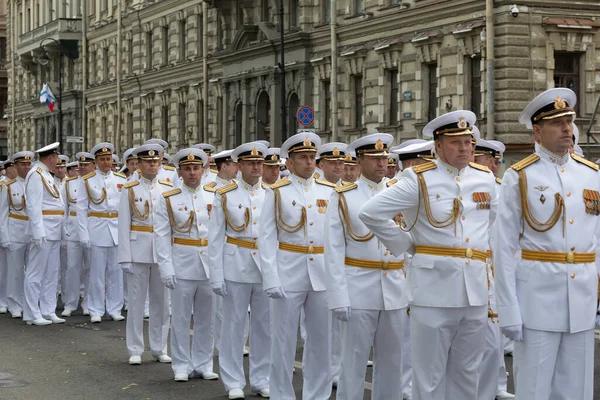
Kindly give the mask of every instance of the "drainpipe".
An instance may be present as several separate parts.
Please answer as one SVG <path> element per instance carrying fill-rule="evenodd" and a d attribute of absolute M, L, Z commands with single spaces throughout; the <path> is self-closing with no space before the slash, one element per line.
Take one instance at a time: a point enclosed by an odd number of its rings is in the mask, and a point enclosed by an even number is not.
<path fill-rule="evenodd" d="M 117 13 L 117 41 L 116 45 L 117 59 L 116 75 L 117 95 L 117 125 L 115 131 L 115 135 L 114 142 L 118 153 L 121 153 L 121 137 L 122 107 L 122 90 L 121 85 L 122 63 L 122 50 L 121 48 L 123 40 L 122 35 L 122 0 L 118 0 Z"/>
<path fill-rule="evenodd" d="M 338 141 L 338 110 L 337 91 L 338 87 L 337 82 L 337 36 L 336 31 L 337 17 L 336 0 L 330 0 L 331 3 L 330 10 L 331 46 L 331 65 L 330 80 L 331 102 L 331 131 L 332 129 L 331 141 Z"/>
<path fill-rule="evenodd" d="M 494 139 L 495 121 L 495 66 L 494 43 L 493 0 L 486 0 L 486 48 L 487 70 L 487 120 L 486 139 L 489 140 Z"/>
<path fill-rule="evenodd" d="M 15 74 L 16 65 L 15 61 L 16 55 L 16 43 L 18 32 L 17 16 L 19 14 L 15 12 L 16 0 L 12 0 L 11 7 L 11 30 L 12 34 L 11 41 L 11 90 L 12 96 L 10 126 L 10 135 L 9 154 L 13 154 L 15 151 L 16 132 L 15 134 L 15 103 L 16 105 L 15 96 L 16 91 Z"/>
<path fill-rule="evenodd" d="M 209 139 L 208 126 L 208 120 L 209 92 L 208 88 L 209 82 L 208 63 L 208 59 L 207 55 L 208 51 L 208 4 L 205 0 L 202 4 L 202 30 L 203 42 L 202 46 L 203 52 L 202 56 L 203 58 L 203 104 L 203 120 L 201 138 L 203 143 L 208 143 Z M 218 121 L 217 126 L 222 122 Z M 217 24 L 220 23 L 217 19 Z"/>
<path fill-rule="evenodd" d="M 84 142 L 81 146 L 81 150 L 88 147 L 87 128 L 86 94 L 88 83 L 88 73 L 87 52 L 88 48 L 87 35 L 87 25 L 88 21 L 87 8 L 87 1 L 83 1 L 82 4 L 82 71 L 82 94 L 81 127 L 81 135 L 84 139 Z"/>

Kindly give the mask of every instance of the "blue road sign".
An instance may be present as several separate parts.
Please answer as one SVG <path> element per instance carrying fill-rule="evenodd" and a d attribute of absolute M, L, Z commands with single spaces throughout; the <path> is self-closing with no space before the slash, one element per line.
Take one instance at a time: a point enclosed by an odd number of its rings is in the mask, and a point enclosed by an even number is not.
<path fill-rule="evenodd" d="M 304 126 L 309 126 L 313 124 L 314 120 L 314 111 L 311 107 L 307 106 L 303 106 L 298 109 L 297 115 L 297 119 L 300 124 Z"/>

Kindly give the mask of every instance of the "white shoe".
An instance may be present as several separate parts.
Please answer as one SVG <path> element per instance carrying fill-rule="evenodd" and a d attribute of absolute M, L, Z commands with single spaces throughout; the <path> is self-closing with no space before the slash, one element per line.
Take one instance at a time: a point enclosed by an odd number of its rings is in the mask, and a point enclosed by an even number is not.
<path fill-rule="evenodd" d="M 249 355 L 249 349 L 246 347 L 244 347 L 244 349 L 243 353 L 244 357 L 250 356 Z"/>
<path fill-rule="evenodd" d="M 126 319 L 120 314 L 114 314 L 116 315 L 111 315 L 111 317 L 113 320 L 114 321 L 122 321 Z"/>
<path fill-rule="evenodd" d="M 89 316 L 90 314 L 88 309 L 87 308 L 83 308 L 83 316 Z"/>
<path fill-rule="evenodd" d="M 270 389 L 266 388 L 267 389 L 264 389 L 254 393 L 255 396 L 265 398 L 270 398 Z"/>
<path fill-rule="evenodd" d="M 372 367 L 373 365 L 373 361 L 369 360 L 367 363 L 367 367 Z"/>
<path fill-rule="evenodd" d="M 243 390 L 239 388 L 234 388 L 236 389 L 229 390 L 228 395 L 228 399 L 244 399 L 245 397 Z"/>
<path fill-rule="evenodd" d="M 22 318 L 22 312 L 18 311 L 13 313 L 11 314 L 13 315 L 11 315 L 13 319 Z"/>
<path fill-rule="evenodd" d="M 157 361 L 161 363 L 171 363 L 172 360 L 171 359 L 168 355 L 164 354 L 160 354 L 162 355 L 154 356 Z"/>
<path fill-rule="evenodd" d="M 43 318 L 39 318 L 32 321 L 30 320 L 27 321 L 27 325 L 34 325 L 38 326 L 51 325 L 52 323 L 52 321 L 47 320 Z"/>
<path fill-rule="evenodd" d="M 142 363 L 141 356 L 137 355 L 131 355 L 129 359 L 129 364 L 132 365 L 141 365 Z"/>
<path fill-rule="evenodd" d="M 515 395 L 512 394 L 506 391 L 499 390 L 496 394 L 496 397 L 494 397 L 498 400 L 502 400 L 515 399 Z"/>
<path fill-rule="evenodd" d="M 101 323 L 102 321 L 101 316 L 92 316 L 90 320 L 91 320 L 91 323 Z"/>
<path fill-rule="evenodd" d="M 189 378 L 188 374 L 182 373 L 177 373 L 176 375 L 175 373 L 174 380 L 177 382 L 187 382 Z"/>
<path fill-rule="evenodd" d="M 0 307 L 0 314 L 6 314 L 8 311 L 6 307 Z"/>
<path fill-rule="evenodd" d="M 47 316 L 43 316 L 44 318 L 49 320 L 54 324 L 60 324 L 65 323 L 65 320 L 61 318 L 57 317 L 57 315 L 55 314 L 51 314 Z"/>
<path fill-rule="evenodd" d="M 61 314 L 62 317 L 70 317 L 72 313 L 72 310 L 65 308 Z"/>
<path fill-rule="evenodd" d="M 211 371 L 205 371 L 200 374 L 200 377 L 205 380 L 215 380 L 219 379 L 219 375 Z"/>

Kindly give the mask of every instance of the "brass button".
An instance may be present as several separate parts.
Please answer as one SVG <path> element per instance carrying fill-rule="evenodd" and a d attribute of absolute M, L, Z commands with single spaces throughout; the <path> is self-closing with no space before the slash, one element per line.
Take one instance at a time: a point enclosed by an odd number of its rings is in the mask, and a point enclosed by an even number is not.
<path fill-rule="evenodd" d="M 304 191 L 307 192 L 308 192 L 308 188 L 304 188 Z"/>
<path fill-rule="evenodd" d="M 560 168 L 560 171 L 561 173 L 564 172 L 564 168 Z"/>
<path fill-rule="evenodd" d="M 259 245 L 258 243 L 254 243 L 254 247 L 253 245 L 254 249 L 258 249 Z"/>
<path fill-rule="evenodd" d="M 195 194 L 194 199 L 197 199 L 197 195 L 196 196 Z"/>
<path fill-rule="evenodd" d="M 462 216 L 461 219 L 464 220 L 467 218 L 464 216 Z"/>
<path fill-rule="evenodd" d="M 313 257 L 310 257 L 309 260 L 312 261 L 313 261 Z"/>
<path fill-rule="evenodd" d="M 203 254 L 203 250 L 200 250 L 200 254 Z"/>
<path fill-rule="evenodd" d="M 466 264 L 469 265 L 470 264 L 470 260 L 466 260 Z"/>
<path fill-rule="evenodd" d="M 571 246 L 570 250 L 573 251 L 575 250 L 575 246 Z"/>
<path fill-rule="evenodd" d="M 569 197 L 571 194 L 571 192 L 567 192 L 566 195 Z"/>
<path fill-rule="evenodd" d="M 256 252 L 252 252 L 253 255 L 256 255 Z"/>
<path fill-rule="evenodd" d="M 313 226 L 313 222 L 310 222 L 309 225 L 312 226 Z"/>
<path fill-rule="evenodd" d="M 574 223 L 574 219 L 572 217 L 570 220 L 569 218 L 569 223 L 572 224 Z"/>
<path fill-rule="evenodd" d="M 461 196 L 459 196 L 459 200 L 461 200 L 462 202 L 463 198 L 462 196 Z"/>
<path fill-rule="evenodd" d="M 253 224 L 256 225 L 257 223 L 257 221 L 254 221 Z"/>
<path fill-rule="evenodd" d="M 456 180 L 458 182 L 460 182 L 460 177 L 457 177 Z"/>
<path fill-rule="evenodd" d="M 309 203 L 308 208 L 312 208 L 312 204 L 310 204 Z"/>
<path fill-rule="evenodd" d="M 256 241 L 257 239 L 257 237 L 254 237 L 253 240 Z"/>
<path fill-rule="evenodd" d="M 313 244 L 314 242 L 314 240 L 310 240 L 310 243 Z"/>
<path fill-rule="evenodd" d="M 574 273 L 573 274 L 572 272 L 571 277 L 573 280 L 576 276 L 576 274 Z"/>
<path fill-rule="evenodd" d="M 384 254 L 386 256 L 390 253 L 387 251 L 385 251 Z"/>
<path fill-rule="evenodd" d="M 254 193 L 250 193 L 250 196 L 253 197 L 254 195 Z"/>
<path fill-rule="evenodd" d="M 256 210 L 256 206 L 253 206 L 253 210 Z"/>
<path fill-rule="evenodd" d="M 200 209 L 196 209 L 196 212 L 200 212 Z"/>
<path fill-rule="evenodd" d="M 471 241 L 470 240 L 468 237 L 464 240 L 467 242 Z"/>

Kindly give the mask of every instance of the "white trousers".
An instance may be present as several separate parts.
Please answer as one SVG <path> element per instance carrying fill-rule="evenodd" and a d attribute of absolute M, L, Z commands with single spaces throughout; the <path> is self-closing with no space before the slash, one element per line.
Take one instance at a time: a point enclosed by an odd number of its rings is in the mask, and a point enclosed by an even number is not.
<path fill-rule="evenodd" d="M 92 246 L 91 247 L 91 258 L 90 273 L 88 287 L 88 307 L 91 316 L 103 316 L 106 312 L 110 315 L 116 315 L 120 314 L 123 307 L 123 272 L 117 261 L 117 256 L 118 246 L 106 247 Z"/>
<path fill-rule="evenodd" d="M 294 389 L 292 384 L 300 311 L 304 309 L 305 319 L 306 337 L 303 358 L 303 399 L 318 400 L 330 399 L 332 387 L 330 368 L 331 362 L 331 313 L 327 307 L 327 297 L 325 291 L 305 291 L 301 292 L 287 292 L 287 299 L 271 300 L 271 337 L 272 343 L 270 377 L 271 398 L 278 400 L 286 400 L 295 399 Z"/>
<path fill-rule="evenodd" d="M 514 358 L 516 398 L 531 400 L 592 400 L 594 396 L 593 392 L 594 344 L 594 329 L 572 334 L 568 333 L 541 331 L 524 328 L 523 333 L 524 341 L 515 343 Z"/>
<path fill-rule="evenodd" d="M 412 399 L 412 375 L 413 371 L 412 364 L 412 347 L 410 325 L 410 316 L 408 310 L 404 308 L 405 312 L 401 316 L 402 321 L 401 322 L 402 335 L 401 340 L 402 362 L 402 387 L 403 399 Z"/>
<path fill-rule="evenodd" d="M 158 265 L 154 264 L 133 263 L 132 273 L 128 277 L 128 293 L 130 301 L 126 324 L 126 341 L 129 355 L 142 355 L 144 351 L 144 338 L 143 334 L 144 316 L 144 306 L 147 292 L 149 295 L 149 308 L 150 316 L 148 332 L 151 353 L 155 356 L 167 353 L 167 343 L 169 331 L 169 315 L 168 310 L 169 296 L 168 291 L 162 283 Z"/>
<path fill-rule="evenodd" d="M 35 248 L 30 244 L 29 253 L 29 257 L 25 273 L 24 285 L 25 299 L 24 315 L 23 319 L 27 321 L 32 320 L 39 319 L 43 316 L 48 316 L 56 312 L 58 276 L 59 260 L 60 241 L 47 241 L 42 243 L 40 247 Z"/>
<path fill-rule="evenodd" d="M 0 308 L 8 308 L 8 303 L 7 296 L 9 284 L 8 283 L 8 269 L 7 250 L 0 248 Z"/>
<path fill-rule="evenodd" d="M 331 339 L 331 364 L 332 382 L 337 383 L 339 380 L 341 372 L 342 354 L 342 327 L 343 323 L 338 319 L 332 316 Z"/>
<path fill-rule="evenodd" d="M 425 307 L 411 305 L 411 333 L 413 349 L 413 400 L 477 400 L 477 373 L 479 360 L 486 334 L 487 306 L 453 308 Z"/>
<path fill-rule="evenodd" d="M 480 355 L 480 362 L 478 372 L 478 399 L 484 400 L 487 399 L 493 400 L 498 390 L 498 378 L 500 366 L 503 364 L 503 348 L 500 330 L 498 321 L 493 322 L 488 317 L 486 332 L 486 337 L 482 351 Z"/>
<path fill-rule="evenodd" d="M 7 265 L 8 263 L 7 280 L 8 284 L 7 291 L 7 298 L 8 308 L 11 313 L 16 313 L 23 312 L 24 302 L 24 284 L 25 268 L 27 264 L 28 254 L 28 243 L 14 243 L 13 241 L 11 251 L 7 252 Z"/>
<path fill-rule="evenodd" d="M 342 324 L 342 363 L 340 379 L 338 383 L 337 400 L 362 400 L 364 396 L 364 387 L 367 364 L 373 346 L 373 388 L 371 394 L 371 399 L 382 400 L 402 400 L 402 380 L 400 376 L 402 369 L 402 313 L 406 314 L 406 308 L 394 310 L 368 310 L 352 309 L 352 314 L 350 320 Z"/>
<path fill-rule="evenodd" d="M 172 305 L 171 328 L 171 344 L 172 368 L 175 374 L 181 373 L 190 375 L 194 372 L 200 373 L 213 371 L 213 327 L 214 323 L 213 314 L 213 294 L 209 280 L 187 280 L 179 279 L 174 289 L 170 292 Z M 193 335 L 190 349 L 190 325 L 193 311 Z"/>
<path fill-rule="evenodd" d="M 65 291 L 66 279 L 66 272 L 68 268 L 68 263 L 67 246 L 63 247 L 61 242 L 61 246 L 59 252 L 60 253 L 59 260 L 59 285 L 61 300 L 64 304 Z"/>
<path fill-rule="evenodd" d="M 223 300 L 223 318 L 220 338 L 219 358 L 220 376 L 227 391 L 236 388 L 244 389 L 246 382 L 243 366 L 244 336 L 244 328 L 248 318 L 248 305 L 251 310 L 251 317 L 249 334 L 251 351 L 249 357 L 249 377 L 251 390 L 258 391 L 269 388 L 269 366 L 271 361 L 270 352 L 271 344 L 269 334 L 270 314 L 268 298 L 262 288 L 262 284 L 241 283 L 225 280 L 228 294 Z"/>
<path fill-rule="evenodd" d="M 84 270 L 84 249 L 79 241 L 67 241 L 67 269 L 62 289 L 62 299 L 64 303 L 64 308 L 72 311 L 77 310 L 79 302 L 82 277 Z"/>

